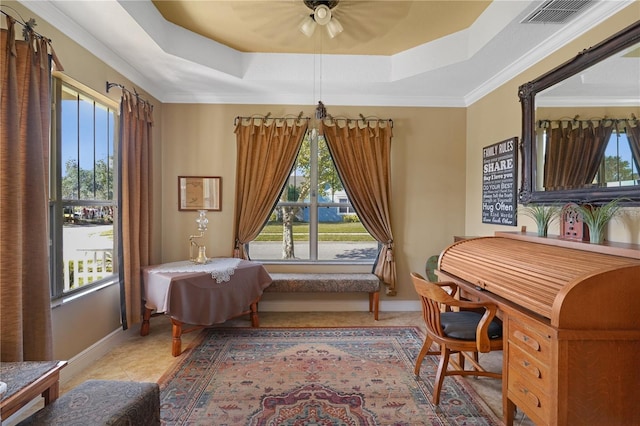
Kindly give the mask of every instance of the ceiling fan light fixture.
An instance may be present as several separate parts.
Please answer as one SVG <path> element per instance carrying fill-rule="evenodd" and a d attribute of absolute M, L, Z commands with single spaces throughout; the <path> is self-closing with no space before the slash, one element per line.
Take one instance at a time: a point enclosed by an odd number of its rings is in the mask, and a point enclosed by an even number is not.
<path fill-rule="evenodd" d="M 333 38 L 339 34 L 343 31 L 343 27 L 339 21 L 334 17 L 334 18 L 329 21 L 326 26 L 328 34 L 329 34 L 330 38 Z"/>
<path fill-rule="evenodd" d="M 314 11 L 314 20 L 320 25 L 324 25 L 328 24 L 331 20 L 332 16 L 331 9 L 327 5 L 321 4 L 316 7 Z"/>
<path fill-rule="evenodd" d="M 299 28 L 302 33 L 308 37 L 312 36 L 317 26 L 317 24 L 311 16 L 309 15 L 310 16 L 306 16 L 300 24 Z"/>

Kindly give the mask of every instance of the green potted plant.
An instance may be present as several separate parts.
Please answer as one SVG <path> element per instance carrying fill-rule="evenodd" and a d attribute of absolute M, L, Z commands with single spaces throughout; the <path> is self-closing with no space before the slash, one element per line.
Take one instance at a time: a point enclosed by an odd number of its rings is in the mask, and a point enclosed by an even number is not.
<path fill-rule="evenodd" d="M 588 204 L 577 204 L 573 207 L 582 217 L 583 221 L 589 229 L 589 237 L 591 243 L 600 244 L 604 241 L 604 234 L 606 226 L 610 220 L 617 216 L 622 206 L 620 204 L 624 199 L 615 199 L 605 204 L 600 205 Z"/>
<path fill-rule="evenodd" d="M 556 205 L 529 204 L 521 207 L 521 211 L 524 215 L 534 220 L 537 226 L 537 235 L 541 237 L 546 237 L 548 232 L 548 227 L 558 216 L 560 212 L 560 207 Z"/>

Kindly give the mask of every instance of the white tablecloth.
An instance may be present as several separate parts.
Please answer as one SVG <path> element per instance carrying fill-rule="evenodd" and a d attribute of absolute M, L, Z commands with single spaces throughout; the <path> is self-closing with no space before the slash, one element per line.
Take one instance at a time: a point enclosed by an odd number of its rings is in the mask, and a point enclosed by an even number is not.
<path fill-rule="evenodd" d="M 241 261 L 241 259 L 233 258 L 216 258 L 212 259 L 210 258 L 206 264 L 196 264 L 190 261 L 182 261 L 163 264 L 151 268 L 147 270 L 149 274 L 160 273 L 189 272 L 189 273 L 206 272 L 211 274 L 212 279 L 215 279 L 218 283 L 230 281 L 230 278 L 234 273 Z"/>

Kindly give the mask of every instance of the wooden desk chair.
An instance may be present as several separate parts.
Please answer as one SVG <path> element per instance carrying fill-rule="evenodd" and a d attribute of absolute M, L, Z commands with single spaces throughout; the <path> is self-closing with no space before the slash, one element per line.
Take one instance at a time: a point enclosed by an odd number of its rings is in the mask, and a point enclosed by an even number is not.
<path fill-rule="evenodd" d="M 484 376 L 501 379 L 501 374 L 485 370 L 478 362 L 478 352 L 487 352 L 503 349 L 501 322 L 495 318 L 497 306 L 490 303 L 463 301 L 458 300 L 452 296 L 457 290 L 457 285 L 451 282 L 437 283 L 427 281 L 419 273 L 410 273 L 417 293 L 421 298 L 423 315 L 426 326 L 426 336 L 425 341 L 416 361 L 414 373 L 419 376 L 421 364 L 426 355 L 441 355 L 433 389 L 433 404 L 438 405 L 443 381 L 445 376 L 459 375 Z M 437 343 L 440 347 L 440 352 L 429 350 L 433 342 Z M 473 366 L 473 370 L 465 370 L 464 365 L 466 358 Z M 458 363 L 449 357 L 453 353 L 459 353 Z M 484 308 L 484 314 L 463 309 L 477 309 Z M 453 290 L 451 295 L 441 287 L 449 287 Z M 452 307 L 458 308 L 458 312 L 451 310 Z M 449 364 L 454 368 L 449 370 Z"/>

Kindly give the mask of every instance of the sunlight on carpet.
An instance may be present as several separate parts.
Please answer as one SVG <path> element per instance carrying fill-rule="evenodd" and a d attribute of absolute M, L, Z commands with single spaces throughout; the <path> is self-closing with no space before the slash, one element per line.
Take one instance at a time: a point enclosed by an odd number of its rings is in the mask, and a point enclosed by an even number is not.
<path fill-rule="evenodd" d="M 162 422 L 167 425 L 450 425 L 497 425 L 502 423 L 462 378 L 446 378 L 443 386 L 440 405 L 436 408 L 431 402 L 432 385 L 437 365 L 437 357 L 426 357 L 421 370 L 421 378 L 417 380 L 412 371 L 423 341 L 420 331 L 413 327 L 358 327 L 354 328 L 213 328 L 203 330 L 193 344 L 177 361 L 175 366 L 160 380 Z"/>

